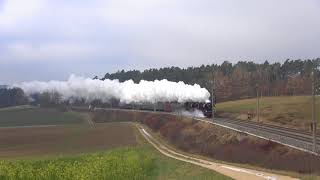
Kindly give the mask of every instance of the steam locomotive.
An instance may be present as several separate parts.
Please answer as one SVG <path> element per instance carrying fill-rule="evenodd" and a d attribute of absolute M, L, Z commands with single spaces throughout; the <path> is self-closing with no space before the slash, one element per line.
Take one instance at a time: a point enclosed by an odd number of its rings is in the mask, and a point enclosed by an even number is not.
<path fill-rule="evenodd" d="M 202 112 L 204 116 L 209 118 L 212 117 L 212 103 L 210 102 L 188 102 L 182 103 L 172 102 L 168 102 L 162 103 L 164 102 L 159 102 L 157 103 L 145 103 L 137 104 L 131 105 L 133 104 L 123 104 L 118 106 L 118 108 L 125 109 L 131 109 L 142 110 L 151 111 L 170 112 L 174 112 L 187 111 L 189 112 L 200 111 Z"/>
<path fill-rule="evenodd" d="M 185 105 L 185 109 L 190 111 L 199 110 L 202 112 L 205 117 L 211 118 L 212 116 L 213 111 L 213 107 L 211 102 L 202 103 L 194 102 L 186 102 Z"/>
<path fill-rule="evenodd" d="M 193 114 L 195 112 L 201 112 L 204 116 L 209 118 L 212 117 L 213 109 L 212 103 L 210 101 L 206 102 L 187 102 L 183 103 L 173 102 L 168 102 L 146 103 L 139 103 L 129 104 L 121 103 L 118 101 L 116 101 L 112 103 L 104 103 L 95 101 L 90 103 L 89 108 L 90 109 L 94 110 L 96 108 L 110 108 L 129 109 L 142 110 L 149 111 L 170 112 L 189 112 Z"/>

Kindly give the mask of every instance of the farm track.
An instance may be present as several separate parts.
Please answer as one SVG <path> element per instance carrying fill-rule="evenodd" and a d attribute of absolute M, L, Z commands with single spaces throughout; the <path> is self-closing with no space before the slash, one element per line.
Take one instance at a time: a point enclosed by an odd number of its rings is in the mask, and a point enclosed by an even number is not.
<path fill-rule="evenodd" d="M 309 143 L 312 143 L 312 133 L 310 132 L 294 129 L 279 126 L 267 124 L 259 123 L 251 121 L 239 120 L 233 119 L 219 118 L 215 118 L 215 121 L 220 122 L 224 122 L 234 124 L 241 126 L 253 128 L 263 131 L 275 134 L 292 138 Z M 160 113 L 165 114 L 178 115 L 174 113 L 164 112 L 156 111 L 158 112 L 143 110 L 122 109 L 113 109 L 111 110 L 128 111 L 146 112 L 149 113 L 160 114 Z M 203 120 L 210 122 L 212 122 L 212 119 L 206 118 L 194 118 Z M 320 144 L 320 133 L 317 133 L 317 144 Z M 97 110 L 107 110 L 109 109 L 103 108 L 97 108 Z"/>
<path fill-rule="evenodd" d="M 0 127 L 0 131 L 2 129 L 17 129 L 32 128 L 43 128 L 58 127 L 62 127 L 66 125 L 30 125 L 28 126 L 8 126 Z"/>
<path fill-rule="evenodd" d="M 218 163 L 210 161 L 192 157 L 175 151 L 162 144 L 149 133 L 142 127 L 138 125 L 137 124 L 138 129 L 145 139 L 161 153 L 166 156 L 182 161 L 197 165 L 208 169 L 213 170 L 230 177 L 240 180 L 259 180 L 263 179 L 276 180 L 286 180 L 297 179 L 287 176 L 280 175 L 269 173 L 263 172 L 250 169 L 241 168 L 221 163 Z"/>
<path fill-rule="evenodd" d="M 200 118 L 192 117 L 196 120 L 202 121 L 213 124 L 222 126 L 222 127 L 231 129 L 242 132 L 261 138 L 269 140 L 288 146 L 301 150 L 308 152 L 313 153 L 310 147 L 313 143 L 312 133 L 310 132 L 294 129 L 267 124 L 259 123 L 251 121 L 239 120 L 233 119 L 219 118 L 215 118 L 213 122 L 212 119 L 206 118 Z M 100 111 L 104 111 L 113 110 L 127 112 L 139 112 L 157 114 L 165 114 L 174 115 L 179 116 L 175 113 L 156 111 L 157 112 L 144 110 L 124 109 L 120 109 L 98 108 L 94 109 Z M 320 147 L 320 135 L 317 133 L 317 146 Z M 276 135 L 277 140 L 273 139 Z M 251 131 L 243 131 L 243 129 Z M 320 154 L 314 153 L 318 155 Z"/>

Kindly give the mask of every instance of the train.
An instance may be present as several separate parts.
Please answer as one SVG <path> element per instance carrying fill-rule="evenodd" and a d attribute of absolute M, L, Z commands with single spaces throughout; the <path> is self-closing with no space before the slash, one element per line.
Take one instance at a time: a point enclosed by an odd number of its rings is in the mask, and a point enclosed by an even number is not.
<path fill-rule="evenodd" d="M 199 102 L 186 102 L 185 105 L 185 109 L 189 111 L 200 110 L 203 114 L 205 117 L 210 118 L 212 117 L 213 113 L 213 107 L 211 102 L 197 103 Z"/>
<path fill-rule="evenodd" d="M 179 112 L 186 111 L 188 112 L 201 111 L 205 117 L 211 118 L 213 113 L 212 109 L 212 103 L 208 101 L 209 102 L 187 102 L 183 103 L 173 102 L 166 102 L 148 103 L 144 103 L 126 104 L 122 104 L 120 103 L 115 105 L 115 104 L 111 106 L 96 106 L 90 105 L 90 108 L 99 107 L 112 108 L 127 109 L 131 109 L 148 111 L 169 112 Z"/>

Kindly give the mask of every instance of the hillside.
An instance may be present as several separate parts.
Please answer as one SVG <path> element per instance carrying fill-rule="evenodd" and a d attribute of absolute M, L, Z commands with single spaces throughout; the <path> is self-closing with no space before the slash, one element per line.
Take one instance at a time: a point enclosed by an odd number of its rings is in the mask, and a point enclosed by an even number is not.
<path fill-rule="evenodd" d="M 262 122 L 269 123 L 297 128 L 307 129 L 309 130 L 312 117 L 311 107 L 311 96 L 283 96 L 279 97 L 262 97 L 260 100 L 260 115 Z M 234 101 L 230 101 L 217 104 L 217 112 L 219 116 L 236 118 L 240 119 L 247 120 L 247 113 L 250 112 L 255 114 L 256 110 L 256 106 L 257 102 L 255 98 L 247 99 Z M 316 97 L 316 109 L 317 111 L 318 127 L 320 123 L 319 119 L 320 113 L 320 107 L 319 109 L 320 101 L 320 97 Z M 256 120 L 256 117 L 251 120 Z"/>
<path fill-rule="evenodd" d="M 320 158 L 314 156 L 310 154 L 279 144 L 242 133 L 238 133 L 234 131 L 190 118 L 175 116 L 171 114 L 141 112 L 127 111 L 125 112 L 117 110 L 110 111 L 94 112 L 93 117 L 93 122 L 108 122 L 112 119 L 119 120 L 138 121 L 149 128 L 154 135 L 160 140 L 175 148 L 179 151 L 214 159 L 216 160 L 240 164 L 245 164 L 258 167 L 276 170 L 281 170 L 305 174 L 311 174 L 319 175 Z M 298 161 L 301 163 L 294 163 Z"/>

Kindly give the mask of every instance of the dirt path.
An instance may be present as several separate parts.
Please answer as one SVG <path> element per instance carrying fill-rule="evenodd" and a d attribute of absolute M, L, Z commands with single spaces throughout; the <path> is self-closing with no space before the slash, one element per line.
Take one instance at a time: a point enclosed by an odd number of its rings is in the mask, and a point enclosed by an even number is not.
<path fill-rule="evenodd" d="M 203 167 L 213 170 L 230 177 L 241 180 L 259 180 L 263 179 L 276 180 L 292 180 L 297 179 L 287 176 L 280 175 L 269 173 L 263 172 L 250 169 L 240 168 L 233 166 L 220 163 L 217 163 L 184 155 L 174 151 L 163 145 L 158 141 L 149 133 L 141 126 L 137 125 L 138 128 L 140 132 L 150 144 L 151 144 L 159 151 L 163 154 L 169 157 L 186 162 L 187 162 Z"/>
<path fill-rule="evenodd" d="M 95 123 L 92 119 L 92 116 L 91 115 L 87 113 L 83 113 L 82 115 L 84 118 L 84 120 L 85 118 L 89 126 L 95 127 Z"/>

